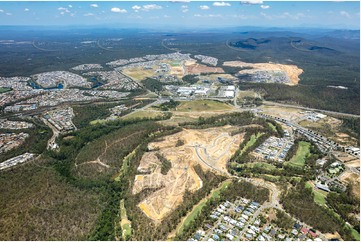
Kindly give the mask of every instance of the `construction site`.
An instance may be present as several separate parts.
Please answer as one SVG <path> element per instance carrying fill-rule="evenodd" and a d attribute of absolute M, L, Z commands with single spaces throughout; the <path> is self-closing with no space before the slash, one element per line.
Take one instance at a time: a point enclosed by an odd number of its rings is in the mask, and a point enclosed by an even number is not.
<path fill-rule="evenodd" d="M 139 208 L 143 211 L 145 215 L 157 223 L 161 222 L 163 218 L 172 211 L 182 202 L 183 196 L 186 191 L 194 192 L 202 187 L 202 181 L 193 168 L 196 165 L 200 165 L 204 171 L 209 170 L 218 174 L 227 175 L 226 163 L 238 148 L 243 139 L 243 133 L 232 136 L 229 133 L 236 128 L 230 126 L 224 126 L 224 127 L 195 130 L 191 129 L 185 129 L 182 131 L 166 137 L 161 141 L 153 142 L 148 145 L 149 152 L 146 152 L 141 159 L 138 169 L 139 174 L 135 176 L 134 186 L 131 193 L 137 194 L 146 189 L 152 189 L 156 190 L 138 204 Z M 163 157 L 171 163 L 171 167 L 165 175 L 161 173 L 162 162 L 159 157 Z"/>

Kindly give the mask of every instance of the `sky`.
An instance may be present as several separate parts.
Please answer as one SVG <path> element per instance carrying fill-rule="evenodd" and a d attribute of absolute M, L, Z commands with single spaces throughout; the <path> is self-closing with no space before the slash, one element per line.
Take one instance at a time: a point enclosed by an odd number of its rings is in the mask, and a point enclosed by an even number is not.
<path fill-rule="evenodd" d="M 6 2 L 0 2 L 0 25 L 60 25 L 95 26 L 110 25 L 122 27 L 155 27 L 159 26 L 178 27 L 217 27 L 248 26 L 271 27 L 298 27 L 331 28 L 360 29 L 360 1 L 334 1 L 330 2 L 322 1 L 273 1 L 251 0 L 249 1 L 160 1 L 93 1 L 89 2 L 85 1 L 27 2 L 29 1 L 19 2 L 14 1 Z"/>

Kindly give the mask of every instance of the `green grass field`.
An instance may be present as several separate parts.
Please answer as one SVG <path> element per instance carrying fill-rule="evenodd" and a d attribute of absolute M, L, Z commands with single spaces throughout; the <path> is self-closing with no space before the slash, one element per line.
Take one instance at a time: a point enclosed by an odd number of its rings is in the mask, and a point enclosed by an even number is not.
<path fill-rule="evenodd" d="M 124 200 L 121 200 L 120 205 L 120 217 L 122 232 L 122 236 L 124 240 L 131 235 L 131 223 L 128 219 L 126 211 L 124 204 Z"/>
<path fill-rule="evenodd" d="M 194 101 L 187 101 L 181 102 L 177 108 L 177 111 L 187 112 L 188 111 L 194 112 L 207 111 L 214 111 L 227 110 L 231 110 L 232 108 L 231 106 L 225 103 L 220 102 L 211 100 L 196 100 Z"/>
<path fill-rule="evenodd" d="M 244 147 L 241 152 L 240 155 L 244 152 L 256 142 L 259 137 L 263 135 L 263 133 L 257 133 L 257 135 L 253 134 L 254 135 L 251 135 L 250 139 Z"/>
<path fill-rule="evenodd" d="M 309 151 L 310 145 L 310 143 L 303 141 L 302 141 L 298 143 L 300 144 L 296 153 L 287 164 L 293 166 L 299 167 L 303 167 L 304 166 L 306 157 L 309 155 L 310 149 Z"/>
<path fill-rule="evenodd" d="M 263 162 L 257 162 L 253 163 L 247 164 L 247 166 L 252 167 L 262 168 L 267 170 L 269 171 L 278 169 L 274 166 L 274 165 Z"/>
<path fill-rule="evenodd" d="M 310 182 L 307 182 L 305 186 L 307 187 L 305 188 L 309 188 L 313 189 L 314 199 L 315 202 L 320 205 L 325 205 L 326 203 L 326 196 L 327 196 L 326 192 L 318 191 L 320 190 L 315 190 Z"/>
<path fill-rule="evenodd" d="M 12 90 L 13 89 L 9 88 L 0 87 L 0 93 L 4 93 Z"/>
<path fill-rule="evenodd" d="M 352 234 L 355 239 L 355 241 L 360 241 L 360 236 L 359 232 L 352 228 Z"/>
<path fill-rule="evenodd" d="M 165 113 L 161 112 L 144 111 L 139 111 L 123 117 L 121 117 L 121 119 L 126 120 L 134 119 L 139 118 L 156 118 L 161 116 Z"/>
<path fill-rule="evenodd" d="M 208 200 L 217 197 L 219 197 L 221 190 L 225 189 L 231 182 L 230 180 L 225 180 L 221 185 L 221 186 L 212 191 L 211 195 L 201 200 L 186 217 L 183 222 L 179 224 L 176 230 L 176 233 L 179 234 L 183 229 L 185 227 L 193 220 L 197 217 L 200 212 L 205 205 Z"/>
<path fill-rule="evenodd" d="M 271 123 L 267 122 L 267 123 L 271 129 L 275 132 L 277 132 L 277 130 L 275 126 Z"/>

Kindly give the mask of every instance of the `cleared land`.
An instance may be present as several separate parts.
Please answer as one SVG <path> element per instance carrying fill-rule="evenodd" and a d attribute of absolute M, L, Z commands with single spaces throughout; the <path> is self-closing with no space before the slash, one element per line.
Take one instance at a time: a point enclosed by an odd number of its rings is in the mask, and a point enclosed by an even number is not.
<path fill-rule="evenodd" d="M 299 68 L 295 65 L 288 65 L 272 63 L 247 63 L 239 61 L 230 61 L 222 63 L 225 66 L 237 67 L 248 68 L 253 68 L 249 70 L 243 70 L 239 72 L 240 74 L 251 73 L 258 71 L 280 71 L 285 72 L 292 82 L 287 84 L 292 85 L 297 85 L 300 79 L 299 80 L 299 75 L 303 74 L 303 70 Z"/>
<path fill-rule="evenodd" d="M 126 240 L 131 234 L 131 223 L 128 218 L 127 215 L 126 210 L 124 206 L 124 200 L 121 200 L 120 205 L 120 224 L 122 231 L 122 236 L 123 240 Z"/>
<path fill-rule="evenodd" d="M 340 176 L 340 180 L 343 182 L 344 182 L 352 184 L 352 191 L 355 196 L 359 199 L 360 199 L 360 176 L 354 173 L 346 171 Z"/>
<path fill-rule="evenodd" d="M 296 121 L 300 120 L 300 118 L 305 114 L 301 114 L 300 111 L 302 111 L 302 110 L 294 108 L 290 108 L 274 106 L 262 105 L 261 108 L 265 114 L 266 114 L 274 116 L 295 122 Z"/>
<path fill-rule="evenodd" d="M 208 67 L 208 66 L 196 63 L 196 61 L 186 61 L 185 64 L 186 74 L 194 74 L 211 73 L 224 73 L 224 71 L 222 68 L 218 67 Z"/>
<path fill-rule="evenodd" d="M 326 204 L 326 200 L 327 192 L 322 191 L 314 187 L 316 186 L 311 182 L 309 182 L 311 181 L 307 182 L 305 186 L 308 188 L 311 188 L 313 191 L 314 197 L 314 201 L 319 204 L 321 205 L 325 205 Z"/>
<path fill-rule="evenodd" d="M 123 117 L 120 119 L 127 120 L 138 118 L 155 118 L 163 116 L 163 115 L 165 112 L 146 111 L 145 111 L 137 111 Z"/>
<path fill-rule="evenodd" d="M 222 127 L 200 130 L 195 130 L 185 129 L 178 133 L 164 137 L 162 141 L 153 142 L 148 145 L 149 152 L 145 153 L 142 158 L 138 170 L 138 171 L 144 174 L 136 175 L 133 188 L 133 194 L 137 194 L 148 188 L 158 189 L 138 204 L 139 208 L 150 218 L 158 224 L 168 213 L 172 211 L 182 202 L 183 196 L 186 190 L 193 192 L 202 187 L 202 181 L 192 167 L 199 163 L 204 170 L 208 169 L 223 174 L 227 172 L 226 163 L 237 149 L 243 138 L 243 134 L 239 134 L 232 136 L 228 134 L 235 128 L 231 126 L 226 126 Z M 162 156 L 171 163 L 171 167 L 166 175 L 161 174 L 161 169 L 162 163 L 158 156 Z M 180 139 L 185 143 L 177 147 L 176 145 Z"/>
<path fill-rule="evenodd" d="M 159 67 L 155 66 L 151 67 L 154 69 L 144 69 L 144 68 L 140 66 L 141 67 L 125 68 L 122 71 L 122 73 L 134 79 L 139 81 L 144 80 L 153 76 L 154 76 L 155 72 L 155 70 Z"/>
<path fill-rule="evenodd" d="M 310 143 L 302 141 L 300 142 L 296 153 L 287 164 L 293 166 L 299 167 L 303 167 L 305 163 L 305 160 L 308 155 L 310 152 L 309 147 L 310 149 Z"/>
<path fill-rule="evenodd" d="M 352 146 L 357 146 L 357 139 L 354 138 L 347 134 L 340 131 L 342 122 L 341 120 L 331 117 L 327 117 L 319 120 L 315 122 L 304 120 L 298 123 L 302 126 L 309 129 L 314 130 L 326 137 L 334 141 L 343 145 Z"/>
<path fill-rule="evenodd" d="M 232 110 L 233 108 L 231 105 L 221 102 L 210 100 L 197 100 L 193 101 L 190 101 L 182 102 L 178 105 L 176 109 L 177 111 L 186 112 L 186 111 L 193 112 L 212 111 L 223 111 Z"/>

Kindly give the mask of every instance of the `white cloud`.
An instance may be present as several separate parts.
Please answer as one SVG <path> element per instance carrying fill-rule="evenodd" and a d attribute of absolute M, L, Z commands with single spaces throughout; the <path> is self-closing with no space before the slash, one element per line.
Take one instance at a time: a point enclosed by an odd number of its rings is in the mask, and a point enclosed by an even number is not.
<path fill-rule="evenodd" d="M 346 17 L 346 18 L 350 18 L 351 17 L 349 13 L 345 11 L 340 11 L 340 15 Z"/>
<path fill-rule="evenodd" d="M 127 10 L 118 8 L 117 7 L 113 7 L 112 9 L 111 7 L 111 12 L 120 13 L 127 13 Z"/>
<path fill-rule="evenodd" d="M 67 8 L 61 7 L 59 7 L 58 10 L 63 12 L 63 14 L 66 13 L 70 13 L 70 12 Z"/>
<path fill-rule="evenodd" d="M 131 8 L 134 10 L 140 10 L 141 8 L 141 6 L 135 5 Z"/>
<path fill-rule="evenodd" d="M 218 14 L 203 14 L 205 15 L 198 14 L 194 14 L 194 17 L 202 17 L 207 18 L 207 17 L 211 18 L 222 17 L 222 15 Z"/>
<path fill-rule="evenodd" d="M 215 2 L 214 1 L 213 6 L 220 7 L 232 6 L 231 5 L 230 3 L 222 2 Z"/>
<path fill-rule="evenodd" d="M 13 14 L 8 12 L 7 11 L 6 15 L 11 16 Z"/>
<path fill-rule="evenodd" d="M 82 16 L 88 17 L 86 16 L 94 16 L 94 14 L 92 13 L 86 13 Z"/>
<path fill-rule="evenodd" d="M 90 4 L 90 7 L 97 8 L 98 6 L 98 4 Z"/>
<path fill-rule="evenodd" d="M 187 5 L 182 5 L 181 8 L 183 10 L 180 10 L 184 13 L 188 12 L 189 10 Z"/>
<path fill-rule="evenodd" d="M 162 6 L 155 4 L 150 4 L 146 5 L 143 5 L 143 10 L 146 11 L 158 9 L 162 9 Z"/>
<path fill-rule="evenodd" d="M 241 1 L 241 4 L 263 4 L 263 0 L 244 0 L 246 1 Z"/>
<path fill-rule="evenodd" d="M 261 5 L 260 7 L 263 9 L 269 9 L 271 7 L 268 5 Z"/>
<path fill-rule="evenodd" d="M 31 10 L 27 8 L 26 8 L 23 10 L 26 12 Z"/>
<path fill-rule="evenodd" d="M 69 9 L 70 8 L 74 7 L 72 5 L 68 5 Z"/>
<path fill-rule="evenodd" d="M 209 6 L 205 5 L 201 5 L 199 8 L 202 10 L 209 10 L 210 9 Z"/>
<path fill-rule="evenodd" d="M 166 18 L 170 18 L 170 16 L 169 15 L 165 15 L 162 17 Z"/>
<path fill-rule="evenodd" d="M 139 12 L 139 10 L 143 7 L 136 5 L 135 4 L 132 8 L 135 12 Z"/>
<path fill-rule="evenodd" d="M 1 9 L 0 8 L 0 13 L 3 13 L 5 11 Z"/>

